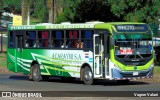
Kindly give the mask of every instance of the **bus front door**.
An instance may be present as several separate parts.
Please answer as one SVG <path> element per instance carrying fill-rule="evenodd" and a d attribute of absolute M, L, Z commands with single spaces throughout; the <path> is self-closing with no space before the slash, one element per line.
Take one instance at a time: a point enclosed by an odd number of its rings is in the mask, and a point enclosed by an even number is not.
<path fill-rule="evenodd" d="M 104 47 L 102 43 L 103 43 L 102 39 L 103 41 L 103 36 L 99 34 L 94 34 L 94 77 L 97 78 L 103 78 L 103 73 L 104 71 L 103 66 L 104 68 L 103 59 L 104 59 L 103 55 Z"/>
<path fill-rule="evenodd" d="M 16 35 L 16 39 L 15 44 L 16 42 L 16 47 L 15 60 L 16 61 L 15 66 L 16 66 L 15 69 L 16 67 L 15 71 L 17 72 L 21 71 L 21 61 L 23 46 L 22 48 L 23 44 L 23 35 Z"/>

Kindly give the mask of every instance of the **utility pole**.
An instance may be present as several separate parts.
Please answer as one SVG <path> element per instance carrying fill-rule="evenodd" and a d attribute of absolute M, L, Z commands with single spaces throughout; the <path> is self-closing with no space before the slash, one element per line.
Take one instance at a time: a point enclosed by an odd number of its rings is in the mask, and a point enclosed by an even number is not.
<path fill-rule="evenodd" d="M 22 10 L 21 9 L 22 13 L 21 11 L 22 19 L 22 25 L 26 24 L 25 23 L 24 21 L 25 19 L 25 9 L 26 11 L 25 7 L 26 5 L 25 4 L 25 0 L 22 0 L 21 8 Z"/>
<path fill-rule="evenodd" d="M 26 23 L 27 18 L 29 20 L 29 1 L 27 0 L 22 0 L 21 8 L 22 10 L 22 14 L 21 12 L 22 18 L 22 25 L 25 25 Z M 29 22 L 29 21 L 27 21 L 27 25 Z"/>
<path fill-rule="evenodd" d="M 28 1 L 27 4 L 27 25 L 30 25 L 30 5 L 29 0 L 26 1 Z"/>
<path fill-rule="evenodd" d="M 160 19 L 158 19 L 158 33 L 160 33 Z"/>
<path fill-rule="evenodd" d="M 57 12 L 56 5 L 57 7 L 56 3 L 57 5 L 56 0 L 54 0 L 54 24 L 56 19 L 57 14 L 56 10 Z"/>
<path fill-rule="evenodd" d="M 48 0 L 48 4 L 49 14 L 49 18 L 48 22 L 51 23 L 53 23 L 53 2 L 54 4 L 53 0 Z"/>

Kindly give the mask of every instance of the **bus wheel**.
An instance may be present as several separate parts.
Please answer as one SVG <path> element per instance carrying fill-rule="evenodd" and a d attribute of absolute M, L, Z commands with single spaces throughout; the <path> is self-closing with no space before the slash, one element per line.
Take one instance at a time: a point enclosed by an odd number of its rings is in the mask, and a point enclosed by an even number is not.
<path fill-rule="evenodd" d="M 83 67 L 83 80 L 84 84 L 89 85 L 93 84 L 93 77 L 91 69 L 89 67 L 85 67 L 84 69 Z"/>
<path fill-rule="evenodd" d="M 29 80 L 29 81 L 33 81 L 32 74 L 32 69 L 33 67 L 31 65 L 30 69 Z"/>
<path fill-rule="evenodd" d="M 31 72 L 32 70 L 32 77 L 33 81 L 38 82 L 42 80 L 42 77 L 40 72 L 40 68 L 38 64 L 35 64 L 32 68 Z"/>

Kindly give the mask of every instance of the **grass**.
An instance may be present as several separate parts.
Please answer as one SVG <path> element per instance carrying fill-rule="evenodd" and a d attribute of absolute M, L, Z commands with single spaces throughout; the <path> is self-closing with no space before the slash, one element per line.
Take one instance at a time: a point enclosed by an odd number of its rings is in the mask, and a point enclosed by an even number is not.
<path fill-rule="evenodd" d="M 160 74 L 160 66 L 155 66 L 154 69 L 154 73 L 156 74 Z"/>
<path fill-rule="evenodd" d="M 144 79 L 136 80 L 137 81 L 150 82 L 160 82 L 160 66 L 154 66 L 153 78 Z"/>
<path fill-rule="evenodd" d="M 7 67 L 7 64 L 6 53 L 1 53 L 0 51 L 0 67 Z"/>

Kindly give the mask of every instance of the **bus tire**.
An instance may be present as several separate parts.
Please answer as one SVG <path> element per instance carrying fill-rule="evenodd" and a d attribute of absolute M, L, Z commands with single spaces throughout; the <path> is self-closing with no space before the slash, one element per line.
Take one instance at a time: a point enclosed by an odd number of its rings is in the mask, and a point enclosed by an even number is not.
<path fill-rule="evenodd" d="M 87 65 L 84 69 L 83 67 L 83 77 L 82 75 L 83 78 L 82 79 L 85 85 L 92 85 L 93 83 L 93 75 L 91 70 Z"/>
<path fill-rule="evenodd" d="M 33 81 L 32 75 L 30 73 L 29 76 L 29 81 Z"/>
<path fill-rule="evenodd" d="M 32 67 L 32 71 L 31 69 L 32 72 L 31 71 L 32 74 L 31 73 L 33 81 L 38 82 L 42 80 L 42 78 L 39 65 L 37 64 L 36 64 Z"/>
<path fill-rule="evenodd" d="M 33 81 L 32 74 L 32 70 L 33 66 L 31 66 L 30 69 L 29 80 L 29 81 Z"/>

